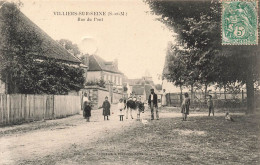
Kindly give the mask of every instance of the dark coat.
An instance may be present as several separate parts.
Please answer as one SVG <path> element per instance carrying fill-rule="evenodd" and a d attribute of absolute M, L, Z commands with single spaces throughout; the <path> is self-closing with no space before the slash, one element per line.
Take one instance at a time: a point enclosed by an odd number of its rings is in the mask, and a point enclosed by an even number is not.
<path fill-rule="evenodd" d="M 83 112 L 85 119 L 87 117 L 91 117 L 91 109 L 92 109 L 90 105 L 86 104 L 86 106 L 84 102 L 84 114 Z"/>
<path fill-rule="evenodd" d="M 132 100 L 128 100 L 126 104 L 127 104 L 127 108 L 136 109 L 137 108 L 136 103 L 136 102 Z"/>
<path fill-rule="evenodd" d="M 154 93 L 153 96 L 153 105 L 157 107 L 157 94 Z M 151 105 L 151 93 L 149 96 L 148 103 L 150 107 Z"/>
<path fill-rule="evenodd" d="M 110 114 L 110 105 L 109 101 L 105 100 L 103 103 L 102 107 L 103 109 L 103 115 L 105 116 L 109 116 Z"/>
<path fill-rule="evenodd" d="M 136 103 L 136 107 L 137 106 L 139 111 L 142 112 L 143 112 L 145 107 L 144 108 L 144 103 L 140 102 L 142 101 L 137 101 Z"/>

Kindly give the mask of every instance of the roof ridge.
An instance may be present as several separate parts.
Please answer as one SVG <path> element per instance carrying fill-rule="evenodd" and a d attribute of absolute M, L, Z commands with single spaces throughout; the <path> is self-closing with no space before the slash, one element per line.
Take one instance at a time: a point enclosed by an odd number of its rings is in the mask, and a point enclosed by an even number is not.
<path fill-rule="evenodd" d="M 39 36 L 43 42 L 42 44 L 43 48 L 45 46 L 46 51 L 50 51 L 51 53 L 53 52 L 54 54 L 50 56 L 43 55 L 43 57 L 51 58 L 66 61 L 72 62 L 81 63 L 81 60 L 78 59 L 67 50 L 63 47 L 48 34 L 42 29 L 34 22 L 23 13 L 23 12 L 19 10 L 18 9 L 19 13 L 18 17 L 20 17 L 22 23 L 35 31 Z M 5 5 L 3 4 L 9 4 L 9 2 L 3 2 L 5 3 L 1 4 L 0 9 Z M 24 28 L 23 26 L 22 28 Z M 46 47 L 47 46 L 49 47 Z M 64 55 L 61 55 L 62 54 Z"/>
<path fill-rule="evenodd" d="M 98 60 L 96 58 L 97 55 L 93 55 L 95 54 L 92 55 L 95 60 L 100 68 L 101 70 L 102 72 L 103 70 L 103 69 L 100 64 Z"/>

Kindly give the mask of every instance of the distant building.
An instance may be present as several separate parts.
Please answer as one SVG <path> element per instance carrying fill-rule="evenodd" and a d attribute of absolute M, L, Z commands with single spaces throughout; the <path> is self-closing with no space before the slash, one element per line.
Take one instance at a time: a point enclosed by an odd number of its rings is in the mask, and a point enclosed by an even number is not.
<path fill-rule="evenodd" d="M 123 83 L 124 74 L 118 69 L 118 62 L 116 58 L 114 61 L 106 61 L 100 57 L 96 55 L 92 55 L 90 56 L 89 57 L 89 65 L 87 77 L 87 81 L 94 81 L 103 80 L 107 83 L 111 83 L 115 86 L 120 87 L 118 86 L 122 87 Z"/>
<path fill-rule="evenodd" d="M 132 88 L 132 93 L 137 97 L 139 97 L 140 95 L 141 99 L 142 102 L 146 100 L 146 96 L 145 87 L 142 85 L 134 85 Z"/>
<path fill-rule="evenodd" d="M 136 79 L 127 79 L 127 83 L 130 89 L 130 93 L 132 93 L 136 95 L 136 96 L 140 96 L 142 97 L 142 101 L 144 101 L 148 100 L 150 93 L 150 89 L 154 89 L 156 94 L 158 94 L 158 98 L 160 98 L 161 92 L 162 91 L 158 91 L 155 86 L 151 76 L 150 75 L 148 71 L 147 70 L 142 78 Z"/>
<path fill-rule="evenodd" d="M 144 86 L 145 92 L 146 100 L 148 100 L 149 96 L 151 93 L 151 89 L 154 89 L 154 94 L 155 92 L 158 96 L 158 98 L 159 100 L 161 96 L 159 95 L 163 94 L 154 87 L 154 86 L 148 84 Z"/>

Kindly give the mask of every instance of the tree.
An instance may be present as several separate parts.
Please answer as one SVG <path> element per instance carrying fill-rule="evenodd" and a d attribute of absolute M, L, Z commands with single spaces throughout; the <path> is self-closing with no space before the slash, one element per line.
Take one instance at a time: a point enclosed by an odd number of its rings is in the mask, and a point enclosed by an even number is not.
<path fill-rule="evenodd" d="M 74 54 L 72 55 L 79 56 L 81 52 L 80 51 L 77 44 L 73 44 L 72 41 L 65 39 L 61 39 L 57 41 L 57 42 L 63 46 L 64 46 L 65 49 L 72 53 Z"/>
<path fill-rule="evenodd" d="M 162 85 L 160 84 L 156 84 L 155 86 L 156 90 L 162 90 Z"/>
<path fill-rule="evenodd" d="M 28 30 L 27 25 L 22 22 L 19 9 L 14 3 L 8 3 L 1 7 L 3 15 L 4 23 L 1 28 L 1 32 L 3 39 L 1 54 L 1 65 L 0 72 L 2 81 L 8 85 L 8 89 L 7 93 L 12 94 L 12 93 L 33 94 L 67 94 L 71 90 L 75 90 L 77 91 L 83 88 L 84 80 L 84 71 L 79 68 L 75 68 L 59 62 L 53 59 L 40 59 L 38 58 L 44 56 L 44 52 L 42 48 L 42 39 L 34 29 Z"/>
<path fill-rule="evenodd" d="M 221 31 L 219 30 L 221 26 L 221 4 L 217 1 L 182 1 L 163 1 L 159 0 L 155 1 L 151 0 L 147 0 L 147 2 L 150 7 L 156 14 L 162 16 L 159 20 L 175 31 L 178 35 L 179 42 L 185 47 L 196 52 L 190 56 L 197 55 L 199 56 L 196 60 L 196 65 L 199 72 L 199 82 L 206 85 L 210 83 L 222 83 L 223 85 L 237 81 L 246 84 L 247 90 L 247 112 L 252 112 L 254 108 L 254 84 L 259 78 L 259 70 L 255 70 L 259 64 L 259 47 L 255 46 L 221 46 Z M 245 70 L 247 74 L 244 74 Z M 227 63 L 228 61 L 232 63 Z M 227 64 L 229 65 L 222 65 Z"/>

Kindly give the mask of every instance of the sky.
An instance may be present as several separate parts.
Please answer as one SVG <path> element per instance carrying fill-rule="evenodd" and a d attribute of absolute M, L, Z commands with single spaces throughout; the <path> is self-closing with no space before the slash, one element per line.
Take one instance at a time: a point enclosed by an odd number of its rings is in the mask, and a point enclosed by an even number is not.
<path fill-rule="evenodd" d="M 160 22 L 155 20 L 157 16 L 146 13 L 151 9 L 141 0 L 89 0 L 24 0 L 20 0 L 24 3 L 20 10 L 49 35 L 55 40 L 64 39 L 70 40 L 78 45 L 83 53 L 93 54 L 94 53 L 108 61 L 112 61 L 117 58 L 119 70 L 123 72 L 128 78 L 141 78 L 147 70 L 157 84 L 162 82 L 158 80 L 157 75 L 162 73 L 165 59 L 167 44 L 169 41 L 173 41 L 172 33 Z M 94 16 L 88 14 L 95 11 L 98 15 Z M 66 16 L 66 12 L 70 12 L 70 14 Z M 89 17 L 93 21 L 87 21 Z M 57 15 L 57 12 L 64 15 Z M 105 16 L 100 14 L 105 12 Z M 109 12 L 113 15 L 108 16 Z M 124 15 L 120 13 L 124 11 Z M 115 15 L 119 13 L 122 15 Z"/>

